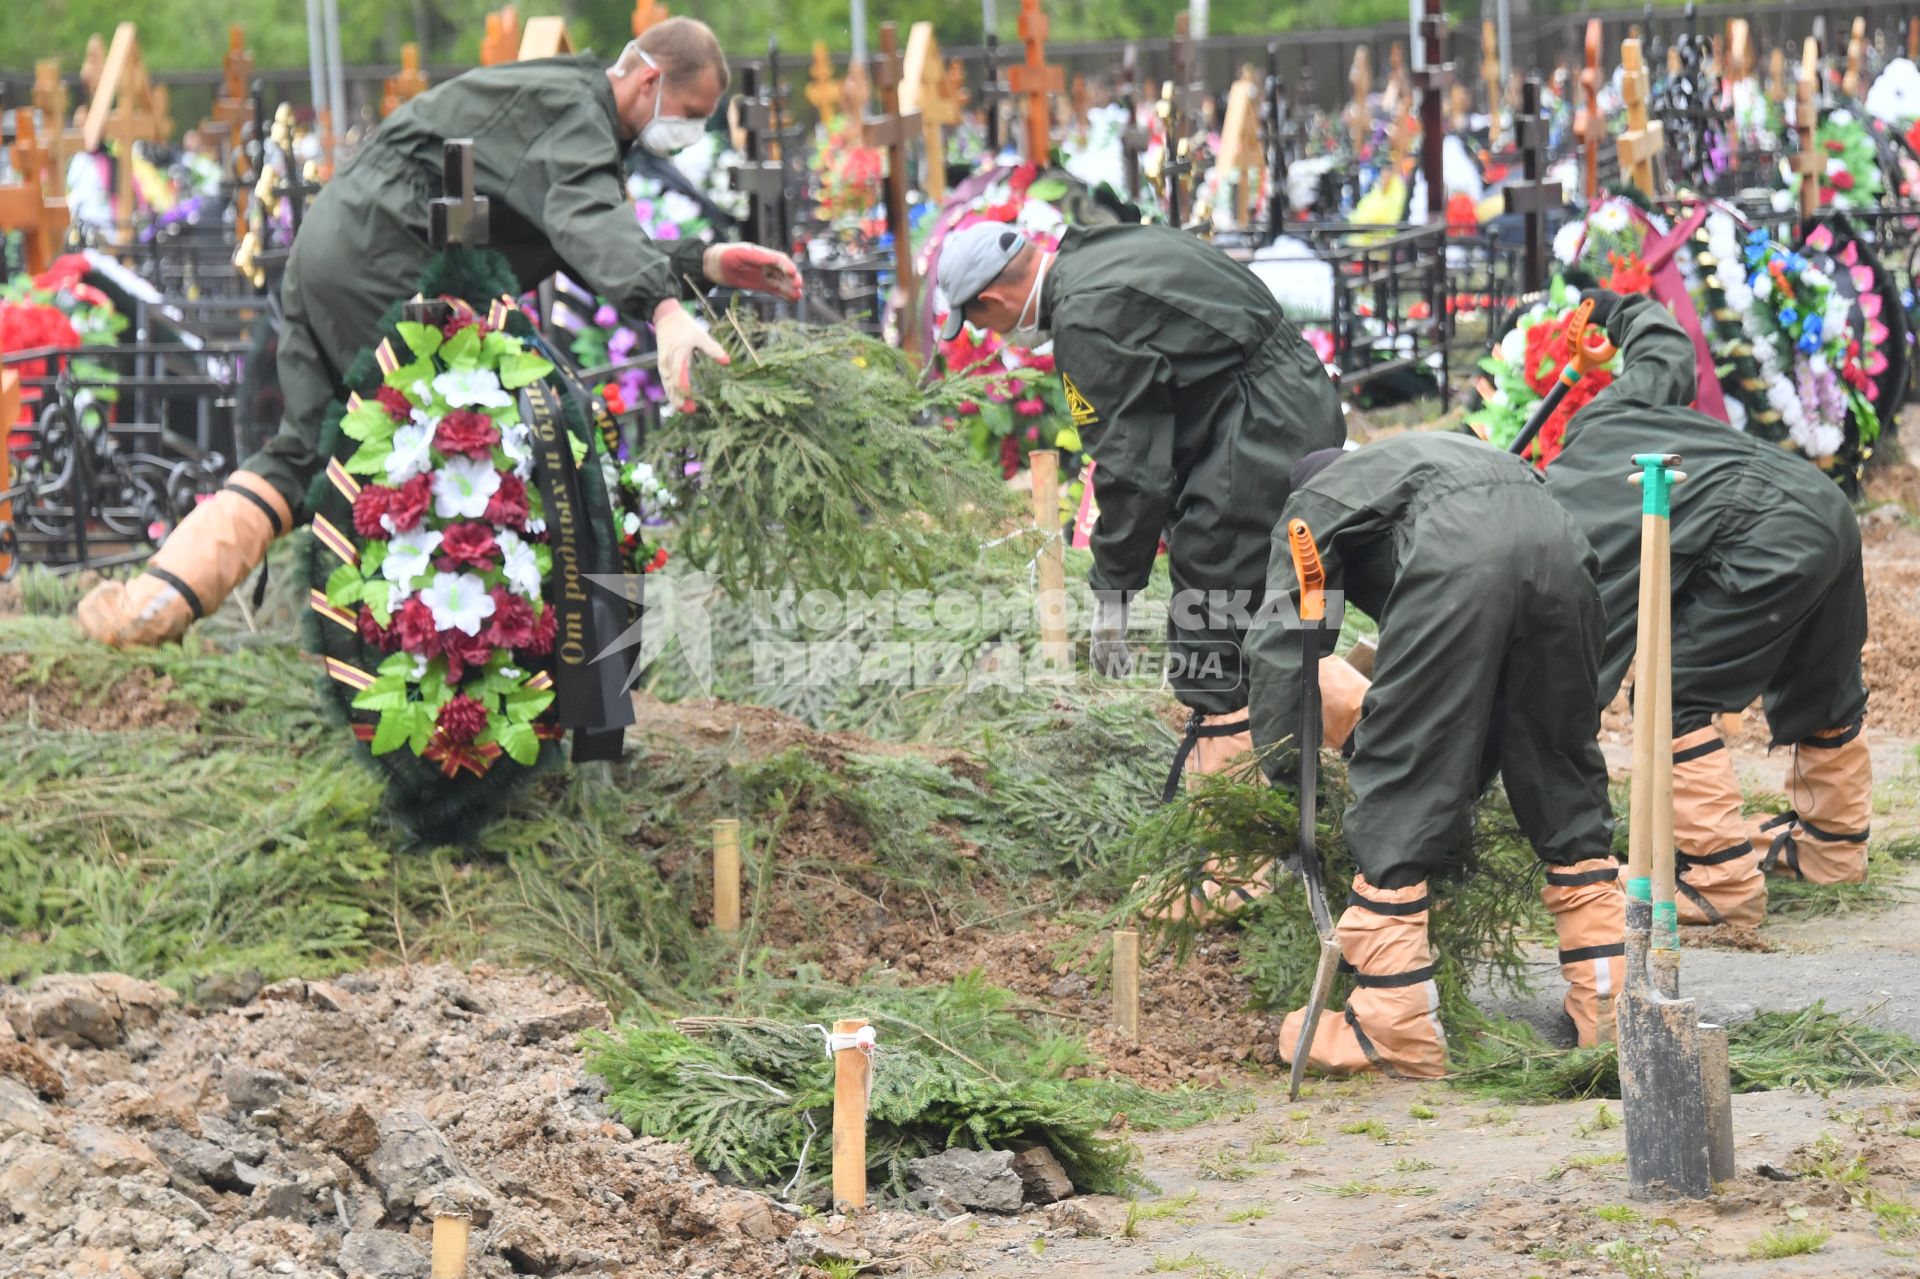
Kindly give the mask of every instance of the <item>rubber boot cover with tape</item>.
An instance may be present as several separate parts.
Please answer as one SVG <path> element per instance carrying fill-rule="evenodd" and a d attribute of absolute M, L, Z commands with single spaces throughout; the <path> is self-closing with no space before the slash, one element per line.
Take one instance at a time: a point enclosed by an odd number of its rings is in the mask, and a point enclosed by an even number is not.
<path fill-rule="evenodd" d="M 236 586 L 261 563 L 271 542 L 291 527 L 291 513 L 286 502 L 266 480 L 242 470 L 231 475 L 227 486 L 196 506 L 150 558 L 146 571 L 129 582 L 109 581 L 96 586 L 79 604 L 76 617 L 84 632 L 95 641 L 115 647 L 143 647 L 179 639 L 193 621 L 217 610 Z"/>
<path fill-rule="evenodd" d="M 1608 857 L 1583 860 L 1566 866 L 1548 865 L 1540 897 L 1556 923 L 1559 964 L 1569 987 L 1563 1005 L 1574 1024 L 1579 1046 L 1588 1047 L 1615 1040 L 1614 1002 L 1624 980 L 1625 898 L 1616 861 Z"/>
<path fill-rule="evenodd" d="M 1819 883 L 1858 883 L 1865 880 L 1872 809 L 1872 771 L 1870 753 L 1860 724 L 1805 739 L 1792 747 L 1785 784 L 1792 811 L 1761 822 L 1755 834 L 1769 872 Z"/>
<path fill-rule="evenodd" d="M 1348 1074 L 1376 1069 L 1407 1078 L 1438 1078 L 1447 1072 L 1446 1041 L 1440 1021 L 1428 930 L 1430 896 L 1425 881 L 1399 890 L 1381 890 L 1356 874 L 1348 902 L 1335 927 L 1346 970 L 1351 970 L 1353 984 L 1344 1012 L 1323 1012 L 1309 1049 L 1308 1066 L 1323 1073 Z M 1280 1031 L 1280 1055 L 1290 1064 L 1307 1012 L 1301 1008 L 1288 1014 Z"/>
<path fill-rule="evenodd" d="M 1715 727 L 1708 726 L 1677 737 L 1673 743 L 1674 830 L 1676 850 L 1676 905 L 1679 922 L 1695 925 L 1728 924 L 1752 926 L 1764 919 L 1767 902 L 1766 879 L 1760 868 L 1761 854 L 1749 838 L 1731 755 Z"/>

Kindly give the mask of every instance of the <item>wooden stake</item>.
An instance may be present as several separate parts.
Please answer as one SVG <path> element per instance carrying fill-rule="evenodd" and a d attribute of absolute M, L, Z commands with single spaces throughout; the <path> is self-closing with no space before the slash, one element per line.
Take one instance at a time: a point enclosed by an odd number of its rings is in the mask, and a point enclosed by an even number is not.
<path fill-rule="evenodd" d="M 1040 656 L 1049 669 L 1064 671 L 1070 667 L 1071 653 L 1065 622 L 1064 543 L 1060 514 L 1058 481 L 1059 453 L 1054 450 L 1036 450 L 1029 455 L 1033 512 L 1036 526 L 1046 538 L 1038 552 L 1037 565 L 1041 637 Z"/>
<path fill-rule="evenodd" d="M 22 395 L 19 375 L 14 369 L 0 370 L 0 428 L 10 433 L 19 417 Z M 0 495 L 11 489 L 10 450 L 0 446 Z M 12 503 L 10 499 L 0 498 L 0 525 L 10 524 L 12 518 Z M 12 555 L 0 551 L 0 579 L 9 576 L 14 566 Z"/>
<path fill-rule="evenodd" d="M 469 1237 L 471 1220 L 464 1216 L 439 1216 L 434 1219 L 431 1249 L 431 1279 L 463 1279 L 466 1274 Z"/>
<path fill-rule="evenodd" d="M 741 921 L 741 869 L 740 822 L 734 819 L 720 819 L 713 822 L 713 901 L 712 928 L 717 932 L 730 934 L 738 931 Z"/>
<path fill-rule="evenodd" d="M 1112 991 L 1114 1028 L 1130 1043 L 1137 1043 L 1139 1038 L 1139 934 L 1136 929 L 1116 930 L 1113 936 Z"/>
<path fill-rule="evenodd" d="M 866 1117 L 871 1061 L 865 1049 L 857 1046 L 840 1048 L 834 1053 L 835 1079 L 832 1142 L 832 1178 L 834 1210 L 841 1212 L 859 1211 L 866 1206 L 867 1181 L 866 1158 Z M 869 1025 L 864 1019 L 835 1020 L 832 1033 L 836 1036 L 852 1036 Z"/>

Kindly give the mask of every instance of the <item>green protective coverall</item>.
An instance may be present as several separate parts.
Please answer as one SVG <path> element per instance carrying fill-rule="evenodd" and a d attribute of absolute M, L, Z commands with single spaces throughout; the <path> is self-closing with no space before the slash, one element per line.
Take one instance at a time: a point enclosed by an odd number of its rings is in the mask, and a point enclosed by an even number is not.
<path fill-rule="evenodd" d="M 1100 517 L 1090 537 L 1094 560 L 1089 582 L 1096 591 L 1136 592 L 1147 584 L 1163 533 L 1176 605 L 1168 623 L 1176 696 L 1193 710 L 1218 716 L 1248 704 L 1243 650 L 1246 627 L 1264 597 L 1270 533 L 1300 456 L 1344 442 L 1345 427 L 1335 385 L 1264 283 L 1247 268 L 1184 232 L 1162 226 L 1116 226 L 1068 230 L 1043 284 L 1040 325 L 1051 330 L 1073 420 L 1097 466 L 1094 482 Z M 1223 607 L 1209 610 L 1208 593 Z"/>
<path fill-rule="evenodd" d="M 1597 743 L 1603 620 L 1591 548 L 1525 462 L 1463 435 L 1411 433 L 1373 443 L 1336 460 L 1291 495 L 1273 532 L 1267 591 L 1274 603 L 1250 633 L 1252 735 L 1272 781 L 1293 785 L 1298 754 L 1273 747 L 1299 735 L 1302 675 L 1297 582 L 1285 533 L 1288 521 L 1304 519 L 1317 541 L 1329 590 L 1377 620 L 1381 629 L 1372 682 L 1354 736 L 1348 775 L 1354 798 L 1344 817 L 1345 837 L 1367 882 L 1385 891 L 1411 887 L 1466 854 L 1473 802 L 1498 770 L 1516 818 L 1542 861 L 1563 866 L 1609 854 L 1612 824 L 1605 763 Z M 1322 652 L 1331 654 L 1339 629 L 1325 630 Z"/>
<path fill-rule="evenodd" d="M 577 55 L 472 70 L 411 100 L 391 115 L 314 200 L 293 245 L 283 284 L 284 321 L 277 363 L 286 406 L 281 431 L 241 467 L 264 478 L 301 514 L 310 480 L 325 461 L 315 451 L 325 409 L 341 393 L 340 380 L 354 354 L 368 345 L 386 308 L 412 295 L 433 253 L 428 242 L 429 201 L 442 194 L 443 146 L 448 139 L 472 138 L 477 194 L 490 199 L 488 247 L 504 256 L 524 290 L 562 269 L 629 314 L 648 317 L 661 300 L 681 296 L 688 278 L 704 288 L 699 239 L 658 246 L 643 232 L 626 197 L 615 97 L 601 61 Z"/>
<path fill-rule="evenodd" d="M 1622 353 L 1623 373 L 1570 422 L 1563 451 L 1546 470 L 1547 488 L 1583 530 L 1597 553 L 1607 632 L 1599 694 L 1603 704 L 1612 700 L 1634 656 L 1637 633 L 1641 520 L 1637 490 L 1627 483 L 1635 453 L 1679 453 L 1686 480 L 1673 488 L 1671 535 L 1673 597 L 1672 676 L 1675 738 L 1706 727 L 1716 713 L 1743 710 L 1762 697 L 1774 745 L 1790 744 L 1863 719 L 1867 699 L 1860 659 L 1868 622 L 1858 521 L 1835 483 L 1806 459 L 1684 406 L 1695 396 L 1695 352 L 1685 332 L 1660 304 L 1643 295 L 1620 299 L 1606 321 L 1609 336 Z"/>

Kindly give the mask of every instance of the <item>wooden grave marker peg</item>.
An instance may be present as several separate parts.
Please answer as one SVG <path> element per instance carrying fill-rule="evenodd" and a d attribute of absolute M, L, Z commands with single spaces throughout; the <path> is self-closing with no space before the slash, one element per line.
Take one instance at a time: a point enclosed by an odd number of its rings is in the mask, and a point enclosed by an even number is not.
<path fill-rule="evenodd" d="M 637 38 L 656 25 L 672 16 L 669 6 L 656 0 L 636 0 L 631 19 L 631 28 L 633 36 Z"/>
<path fill-rule="evenodd" d="M 1626 105 L 1628 129 L 1620 136 L 1617 145 L 1622 173 L 1629 175 L 1636 188 L 1649 198 L 1655 194 L 1654 160 L 1664 149 L 1664 130 L 1661 122 L 1648 120 L 1649 75 L 1643 61 L 1640 40 L 1630 38 L 1622 42 L 1622 98 Z"/>
<path fill-rule="evenodd" d="M 805 91 L 805 96 L 814 109 L 821 124 L 829 126 L 841 114 L 842 88 L 834 73 L 831 59 L 825 41 L 814 41 L 809 84 Z"/>
<path fill-rule="evenodd" d="M 900 109 L 919 115 L 923 139 L 926 195 L 936 207 L 943 202 L 946 194 L 945 129 L 961 122 L 961 105 L 953 95 L 951 82 L 931 22 L 918 22 L 910 28 L 899 91 Z"/>
<path fill-rule="evenodd" d="M 831 1148 L 832 1206 L 836 1212 L 858 1212 L 866 1207 L 867 1185 L 866 1148 L 867 1108 L 872 1079 L 872 1033 L 865 1018 L 835 1020 L 832 1025 L 835 1077 Z"/>
<path fill-rule="evenodd" d="M 1059 485 L 1059 452 L 1054 449 L 1037 449 L 1028 455 L 1032 482 L 1031 500 L 1036 529 L 1044 539 L 1036 555 L 1037 608 L 1040 633 L 1039 658 L 1047 678 L 1068 679 L 1072 673 L 1072 647 L 1066 627 L 1066 592 L 1064 570 L 1064 540 Z"/>
<path fill-rule="evenodd" d="M 575 47 L 568 33 L 564 16 L 535 16 L 527 20 L 516 56 L 517 62 L 560 56 L 576 52 Z"/>
<path fill-rule="evenodd" d="M 730 934 L 738 932 L 741 925 L 741 843 L 740 822 L 736 819 L 718 819 L 713 824 L 713 899 L 712 926 L 715 932 Z"/>
<path fill-rule="evenodd" d="M 1810 37 L 1806 43 L 1807 52 L 1797 87 L 1795 126 L 1800 149 L 1789 163 L 1791 168 L 1799 177 L 1798 206 L 1802 220 L 1811 220 L 1819 210 L 1822 185 L 1826 174 L 1826 157 L 1817 139 L 1818 108 L 1817 103 L 1817 58 L 1814 41 Z"/>
<path fill-rule="evenodd" d="M 401 66 L 399 72 L 385 82 L 381 111 L 382 117 L 389 115 L 401 105 L 422 93 L 429 87 L 428 79 L 420 69 L 418 45 L 410 42 L 401 46 Z"/>
<path fill-rule="evenodd" d="M 1499 150 L 1501 134 L 1502 93 L 1503 75 L 1500 60 L 1496 27 L 1492 20 L 1483 20 L 1481 35 L 1481 79 L 1485 86 L 1489 126 L 1489 148 Z"/>
<path fill-rule="evenodd" d="M 909 140 L 919 131 L 919 113 L 902 110 L 899 91 L 903 76 L 895 23 L 881 23 L 874 79 L 880 95 L 881 114 L 865 116 L 863 132 L 869 145 L 885 149 L 888 159 L 886 189 L 888 228 L 892 232 L 895 266 L 895 286 L 901 294 L 900 321 L 901 346 L 911 354 L 920 351 L 918 288 L 911 246 L 908 197 Z"/>
<path fill-rule="evenodd" d="M 1052 95 L 1061 92 L 1065 83 L 1062 68 L 1046 63 L 1045 45 L 1050 25 L 1040 0 L 1022 0 L 1017 29 L 1025 50 L 1025 61 L 1010 68 L 1009 81 L 1011 91 L 1022 99 L 1025 124 L 1025 157 L 1029 163 L 1044 167 L 1048 163 L 1051 152 Z"/>
<path fill-rule="evenodd" d="M 1521 113 L 1515 120 L 1515 139 L 1522 159 L 1523 179 L 1505 187 L 1505 212 L 1522 214 L 1525 239 L 1523 288 L 1530 293 L 1546 288 L 1546 215 L 1563 201 L 1562 185 L 1545 179 L 1549 123 L 1540 110 L 1540 82 L 1531 76 L 1523 84 Z"/>
<path fill-rule="evenodd" d="M 1126 1043 L 1137 1043 L 1139 1039 L 1140 986 L 1139 981 L 1139 932 L 1133 928 L 1114 931 L 1112 958 L 1112 1006 L 1114 1028 Z"/>

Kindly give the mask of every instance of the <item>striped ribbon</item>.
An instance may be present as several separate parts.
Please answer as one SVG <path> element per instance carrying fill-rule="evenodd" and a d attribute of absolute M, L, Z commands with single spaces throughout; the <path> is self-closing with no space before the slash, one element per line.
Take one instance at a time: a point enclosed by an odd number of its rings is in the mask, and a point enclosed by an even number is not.
<path fill-rule="evenodd" d="M 375 351 L 376 364 L 384 374 L 390 374 L 400 367 L 401 363 L 389 339 L 383 339 Z"/>
<path fill-rule="evenodd" d="M 350 540 L 340 530 L 324 517 L 316 515 L 311 522 L 316 538 L 344 562 L 358 566 L 359 562 L 358 553 Z"/>
<path fill-rule="evenodd" d="M 364 402 L 357 392 L 349 392 L 346 403 L 348 412 L 351 413 L 356 411 L 361 408 Z"/>
<path fill-rule="evenodd" d="M 314 588 L 310 593 L 310 608 L 321 616 L 335 622 L 351 632 L 358 632 L 357 620 L 353 614 L 329 602 L 324 592 Z"/>
<path fill-rule="evenodd" d="M 362 489 L 361 484 L 348 473 L 339 459 L 335 458 L 329 462 L 326 472 L 328 479 L 339 493 L 351 504 L 356 500 Z"/>
<path fill-rule="evenodd" d="M 325 659 L 325 669 L 329 677 L 357 691 L 363 691 L 374 682 L 375 676 L 340 659 L 330 657 Z"/>

